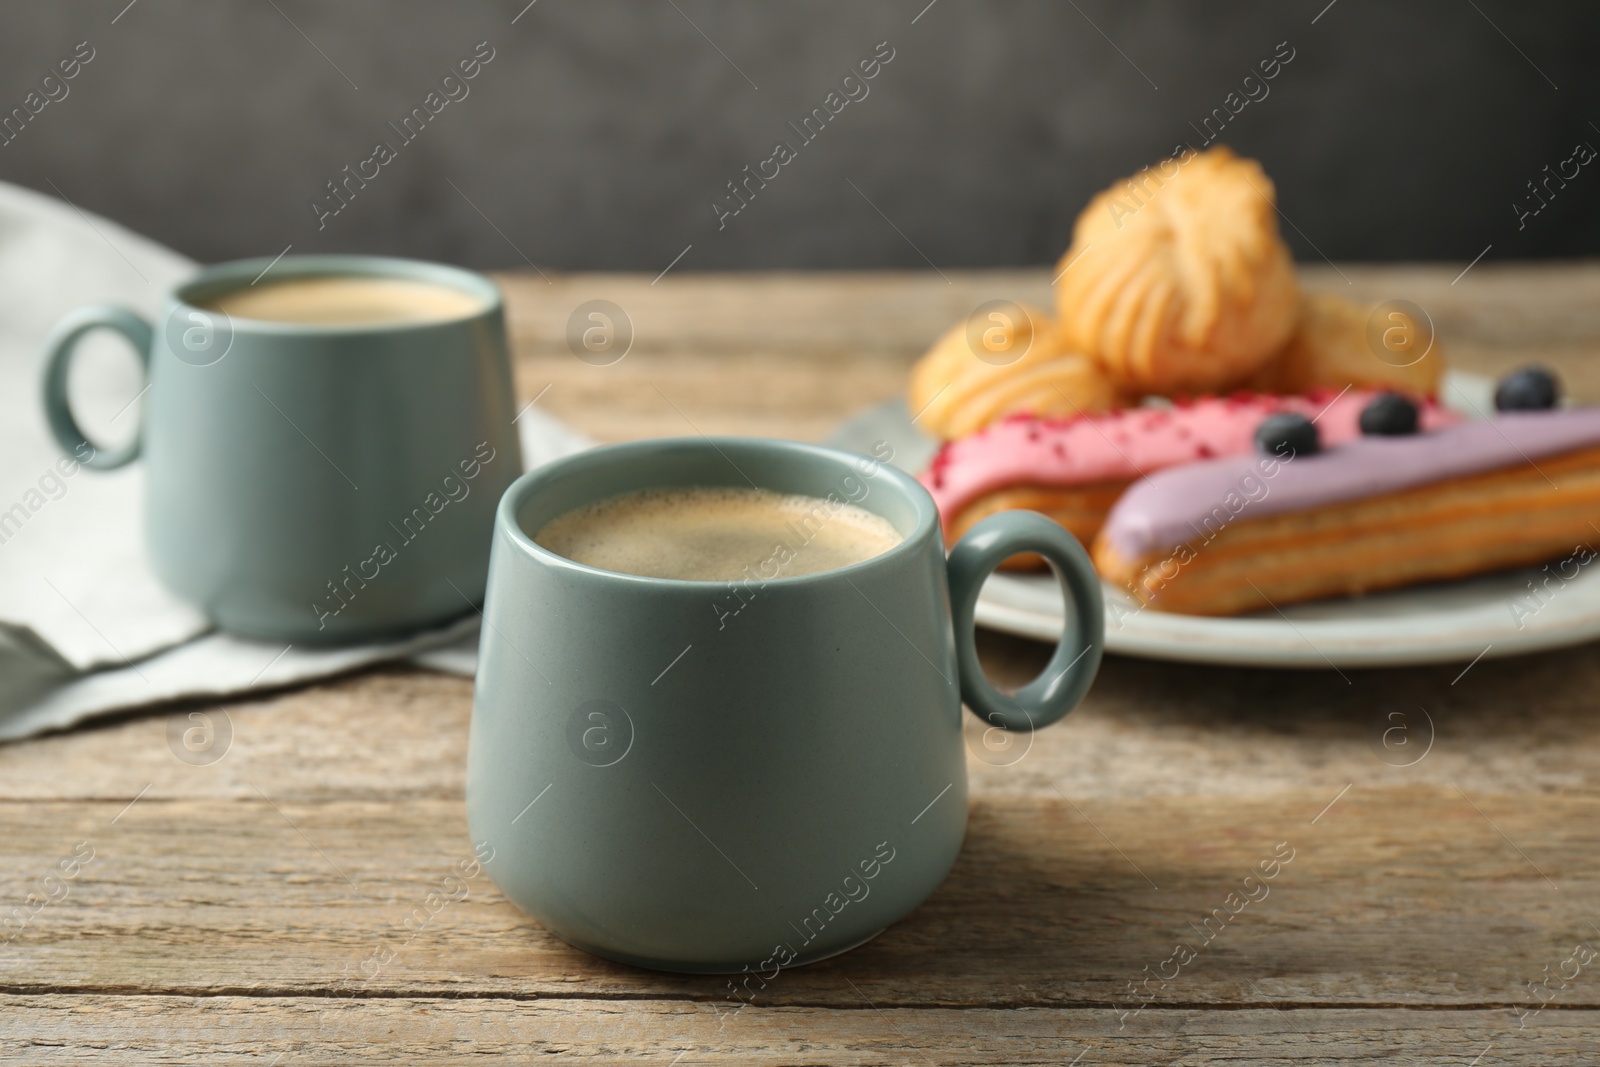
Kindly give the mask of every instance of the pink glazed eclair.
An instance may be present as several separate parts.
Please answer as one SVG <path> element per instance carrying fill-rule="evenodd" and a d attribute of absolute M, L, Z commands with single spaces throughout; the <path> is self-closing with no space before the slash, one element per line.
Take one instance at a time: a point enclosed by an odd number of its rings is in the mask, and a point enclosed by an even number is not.
<path fill-rule="evenodd" d="M 952 544 L 977 522 L 991 513 L 1017 508 L 1041 512 L 1064 526 L 1085 545 L 1091 544 L 1119 496 L 1140 477 L 1165 469 L 1253 451 L 1255 428 L 1269 415 L 1294 412 L 1315 420 L 1325 443 L 1334 444 L 1360 437 L 1359 416 L 1378 391 L 1352 389 L 1341 393 L 1314 391 L 1304 395 L 1239 394 L 1177 403 L 1171 408 L 1140 407 L 1067 419 L 1016 416 L 944 445 L 920 479 L 938 505 L 947 544 Z M 1433 401 L 1414 398 L 1422 431 L 1434 430 L 1458 421 L 1460 417 Z"/>

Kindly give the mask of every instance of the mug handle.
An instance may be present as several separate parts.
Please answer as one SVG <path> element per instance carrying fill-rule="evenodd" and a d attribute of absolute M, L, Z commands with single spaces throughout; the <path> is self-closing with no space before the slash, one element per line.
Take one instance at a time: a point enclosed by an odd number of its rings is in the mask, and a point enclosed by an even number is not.
<path fill-rule="evenodd" d="M 1096 675 L 1104 647 L 1104 608 L 1100 582 L 1086 551 L 1069 531 L 1038 512 L 1016 510 L 997 513 L 978 522 L 950 551 L 947 564 L 962 700 L 989 724 L 1011 730 L 1031 729 L 1057 722 L 1080 702 Z M 1056 650 L 1040 676 L 1010 696 L 1000 692 L 984 677 L 974 642 L 975 606 L 984 581 L 1007 557 L 1026 552 L 1038 553 L 1050 563 L 1062 588 L 1070 621 Z"/>
<path fill-rule="evenodd" d="M 46 364 L 43 385 L 43 405 L 52 433 L 62 449 L 79 460 L 82 466 L 103 470 L 117 469 L 138 457 L 141 447 L 142 427 L 136 429 L 128 443 L 115 450 L 103 449 L 88 440 L 73 414 L 68 396 L 68 376 L 73 356 L 82 337 L 97 329 L 111 329 L 121 334 L 130 342 L 147 376 L 153 331 L 149 322 L 131 310 L 113 305 L 90 305 L 71 312 L 58 323 L 47 342 Z M 81 459 L 81 449 L 89 448 L 89 459 Z"/>

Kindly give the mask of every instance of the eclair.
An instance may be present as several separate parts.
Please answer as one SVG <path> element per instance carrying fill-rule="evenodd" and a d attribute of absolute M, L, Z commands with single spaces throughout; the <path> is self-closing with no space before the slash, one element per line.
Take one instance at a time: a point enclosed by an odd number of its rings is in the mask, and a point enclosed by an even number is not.
<path fill-rule="evenodd" d="M 1113 508 L 1094 545 L 1093 558 L 1102 577 L 1155 609 L 1191 614 L 1230 615 L 1336 595 L 1353 595 L 1426 581 L 1458 578 L 1553 559 L 1600 538 L 1600 407 L 1572 410 L 1506 410 L 1492 418 L 1421 433 L 1381 430 L 1306 455 L 1287 449 L 1239 454 L 1152 473 L 1125 492 Z"/>
<path fill-rule="evenodd" d="M 938 506 L 947 543 L 953 543 L 978 521 L 994 512 L 1017 508 L 1038 511 L 1060 523 L 1085 545 L 1092 544 L 1113 504 L 1134 481 L 1147 474 L 1177 466 L 1252 451 L 1255 428 L 1269 415 L 1291 412 L 1315 420 L 1326 442 L 1339 442 L 1359 436 L 1360 414 L 1378 394 L 1350 389 L 1342 393 L 1318 391 L 1296 396 L 1240 394 L 1178 403 L 1170 407 L 1141 407 L 1063 420 L 1018 416 L 945 444 L 920 479 Z M 1422 429 L 1431 430 L 1456 422 L 1459 417 L 1433 401 L 1415 401 Z"/>

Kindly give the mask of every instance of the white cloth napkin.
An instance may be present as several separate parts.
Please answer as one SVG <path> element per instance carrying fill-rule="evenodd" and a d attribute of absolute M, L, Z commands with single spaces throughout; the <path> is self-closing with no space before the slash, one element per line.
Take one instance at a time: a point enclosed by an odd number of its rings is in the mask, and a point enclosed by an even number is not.
<path fill-rule="evenodd" d="M 212 631 L 203 616 L 162 588 L 145 559 L 142 536 L 144 470 L 138 461 L 111 473 L 82 469 L 63 477 L 40 402 L 43 344 L 52 326 L 66 312 L 87 302 L 121 302 L 154 318 L 166 290 L 196 269 L 196 264 L 121 227 L 55 199 L 0 182 L 0 742 L 68 726 L 105 712 L 186 697 L 213 697 L 313 680 L 379 661 L 411 657 L 420 665 L 470 675 L 475 669 L 478 615 L 400 640 L 331 650 L 310 650 L 245 640 Z M 90 436 L 109 444 L 132 435 L 140 415 L 142 376 L 123 342 L 108 334 L 89 338 L 74 367 L 70 394 Z M 531 407 L 517 421 L 528 467 L 589 447 L 590 440 Z"/>

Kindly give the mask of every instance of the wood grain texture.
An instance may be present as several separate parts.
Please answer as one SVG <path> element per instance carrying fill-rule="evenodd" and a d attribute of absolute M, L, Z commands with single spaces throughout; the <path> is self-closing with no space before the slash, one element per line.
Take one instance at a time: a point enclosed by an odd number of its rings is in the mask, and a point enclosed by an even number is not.
<path fill-rule="evenodd" d="M 1521 1031 L 1495 1011 L 1303 1010 L 1288 1006 L 1223 1012 L 1186 1009 L 1150 1012 L 1124 1023 L 1117 1014 L 1098 1010 L 899 1009 L 875 1007 L 859 996 L 851 1010 L 809 1008 L 749 1009 L 732 1016 L 694 1003 L 571 999 L 495 1000 L 419 998 L 342 1001 L 323 998 L 122 996 L 77 997 L 70 1012 L 48 997 L 0 997 L 0 1057 L 40 1065 L 90 1063 L 290 1065 L 327 1062 L 465 1064 L 483 1062 L 696 1065 L 715 1064 L 980 1065 L 1227 1065 L 1427 1063 L 1441 1067 L 1508 1067 L 1585 1062 L 1600 1038 L 1600 1014 L 1590 1011 L 1547 1012 Z"/>
<path fill-rule="evenodd" d="M 259 1064 L 352 1061 L 370 1064 L 520 1062 L 578 1062 L 582 1064 L 842 1064 L 861 1065 L 1070 1064 L 1151 1067 L 1160 1064 L 1431 1064 L 1454 1067 L 1589 1063 L 1600 1018 L 1589 1011 L 1548 1012 L 1524 1030 L 1509 1029 L 1494 1011 L 1414 1011 L 1359 1009 L 1308 1012 L 1291 1006 L 1230 1011 L 1160 1010 L 1123 1025 L 1114 1014 L 1082 1008 L 1017 1011 L 875 1008 L 860 997 L 851 1011 L 811 1008 L 748 1009 L 737 1016 L 720 1016 L 706 1006 L 657 1001 L 533 1000 L 318 1000 L 314 998 L 82 997 L 69 1012 L 44 997 L 0 997 L 0 1056 L 41 1065 L 104 1062 L 113 1057 L 145 1064 Z"/>
<path fill-rule="evenodd" d="M 1388 788 L 1352 790 L 1313 826 L 1333 791 L 1206 803 L 1167 797 L 1101 804 L 1079 797 L 975 801 L 967 845 L 948 881 L 918 911 L 857 952 L 781 975 L 743 995 L 761 1005 L 851 1006 L 860 992 L 881 1006 L 1100 1007 L 1260 1005 L 1267 997 L 1316 1006 L 1536 1006 L 1523 985 L 1564 961 L 1575 943 L 1600 941 L 1588 922 L 1600 890 L 1600 801 L 1550 799 L 1536 806 L 1489 794 Z M 0 820 L 22 827 L 14 844 L 43 868 L 84 840 L 95 852 L 63 900 L 44 908 L 8 947 L 0 966 L 0 989 L 18 993 L 66 992 L 382 996 L 671 996 L 728 1001 L 726 979 L 668 976 L 595 961 L 561 943 L 516 911 L 481 874 L 461 900 L 429 906 L 429 893 L 449 894 L 451 865 L 470 855 L 457 801 L 302 802 L 270 796 L 224 803 L 145 799 L 112 827 L 119 804 L 0 806 Z M 1563 1007 L 1600 1007 L 1600 979 L 1591 975 L 1560 998 Z M 1261 879 L 1257 865 L 1278 855 L 1292 857 L 1272 879 Z M 1169 961 L 1181 943 L 1198 957 L 1181 968 Z M 1228 898 L 1251 890 L 1250 874 L 1260 880 L 1256 903 Z"/>
<path fill-rule="evenodd" d="M 0 920 L 20 906 L 27 919 L 0 939 L 0 1062 L 459 1062 L 486 1057 L 677 1063 L 1081 1063 L 1366 1062 L 1483 1064 L 1576 1062 L 1600 1043 L 1600 958 L 1577 964 L 1573 947 L 1600 943 L 1600 661 L 1592 646 L 1512 660 L 1339 674 L 1152 663 L 1109 657 L 1088 700 L 1065 724 L 999 748 L 975 718 L 967 724 L 972 803 L 967 842 L 952 876 L 922 908 L 859 951 L 778 977 L 740 1001 L 722 980 L 643 972 L 591 958 L 544 933 L 478 875 L 463 898 L 431 908 L 453 863 L 470 855 L 462 804 L 469 682 L 397 667 L 223 704 L 199 701 L 0 748 Z M 506 277 L 521 395 L 604 440 L 703 431 L 821 438 L 844 414 L 899 393 L 907 366 L 944 327 L 994 295 L 1045 302 L 1048 277 L 1035 271 L 980 274 L 722 277 Z M 1600 400 L 1600 266 L 1526 267 L 1428 268 L 1311 268 L 1307 283 L 1365 298 L 1408 297 L 1430 309 L 1455 363 L 1493 372 L 1530 360 L 1556 364 L 1577 395 Z M 570 311 L 592 297 L 623 304 L 636 324 L 635 347 L 615 366 L 589 366 L 566 349 Z M 172 755 L 167 730 L 199 713 L 228 724 L 233 740 L 217 763 L 191 767 Z M 979 642 L 992 677 L 1018 685 L 1043 667 L 1047 647 L 986 632 Z M 1227 896 L 1277 848 L 1294 850 L 1261 899 L 1239 906 Z"/>

